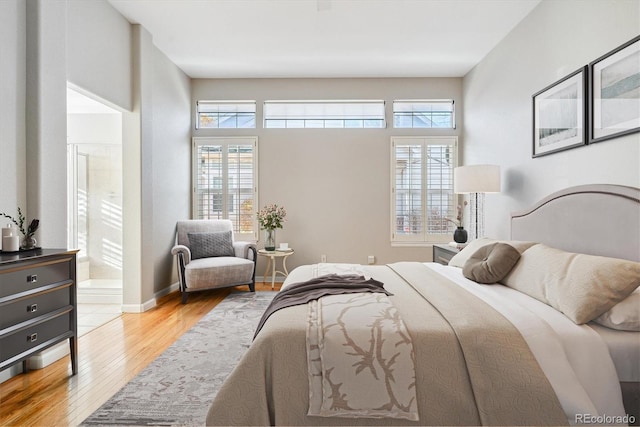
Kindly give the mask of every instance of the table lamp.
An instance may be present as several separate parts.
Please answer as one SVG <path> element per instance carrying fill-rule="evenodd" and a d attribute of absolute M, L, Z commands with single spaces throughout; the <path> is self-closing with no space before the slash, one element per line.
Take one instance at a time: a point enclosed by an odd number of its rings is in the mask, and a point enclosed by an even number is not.
<path fill-rule="evenodd" d="M 500 167 L 496 165 L 469 165 L 454 168 L 454 193 L 461 194 L 471 194 L 471 201 L 470 205 L 471 211 L 470 220 L 474 238 L 478 238 L 484 236 L 484 193 L 497 193 L 501 191 L 500 178 Z"/>

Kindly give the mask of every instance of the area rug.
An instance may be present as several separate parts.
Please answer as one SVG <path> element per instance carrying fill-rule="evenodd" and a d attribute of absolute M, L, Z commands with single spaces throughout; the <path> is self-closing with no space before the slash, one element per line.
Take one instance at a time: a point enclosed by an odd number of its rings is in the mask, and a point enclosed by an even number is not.
<path fill-rule="evenodd" d="M 153 426 L 190 425 L 204 425 L 209 406 L 220 387 L 251 343 L 254 331 L 262 314 L 277 292 L 233 292 L 214 308 L 155 360 L 82 423 L 86 426 L 105 425 Z"/>

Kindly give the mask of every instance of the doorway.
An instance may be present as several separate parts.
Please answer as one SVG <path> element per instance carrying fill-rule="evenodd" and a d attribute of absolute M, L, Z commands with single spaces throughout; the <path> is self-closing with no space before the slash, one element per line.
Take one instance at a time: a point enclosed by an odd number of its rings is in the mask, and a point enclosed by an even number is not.
<path fill-rule="evenodd" d="M 122 224 L 123 220 L 122 169 L 122 113 L 68 87 L 67 100 L 68 203 L 68 247 L 79 249 L 77 269 L 78 289 L 78 327 L 80 335 L 120 315 L 122 306 L 123 278 Z"/>

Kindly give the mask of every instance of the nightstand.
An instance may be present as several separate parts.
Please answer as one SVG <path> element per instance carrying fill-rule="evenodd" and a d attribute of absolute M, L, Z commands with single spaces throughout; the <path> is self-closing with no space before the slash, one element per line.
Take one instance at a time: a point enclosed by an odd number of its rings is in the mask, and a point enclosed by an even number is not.
<path fill-rule="evenodd" d="M 286 258 L 294 253 L 294 249 L 289 249 L 285 250 L 277 249 L 273 251 L 268 251 L 264 249 L 261 249 L 258 251 L 258 255 L 268 257 L 268 263 L 267 267 L 263 276 L 263 283 L 267 276 L 271 273 L 271 279 L 272 291 L 274 288 L 275 278 L 277 273 L 284 275 L 285 279 L 289 273 L 286 266 Z M 276 270 L 276 259 L 282 259 L 282 265 L 285 272 Z"/>
<path fill-rule="evenodd" d="M 433 262 L 439 263 L 447 266 L 449 262 L 453 256 L 460 252 L 457 248 L 444 244 L 433 244 Z"/>

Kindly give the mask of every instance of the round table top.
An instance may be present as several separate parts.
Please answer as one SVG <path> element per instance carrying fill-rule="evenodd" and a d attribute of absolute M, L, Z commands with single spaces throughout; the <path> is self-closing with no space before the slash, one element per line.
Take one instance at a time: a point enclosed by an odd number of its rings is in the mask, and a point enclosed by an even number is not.
<path fill-rule="evenodd" d="M 258 254 L 261 255 L 275 257 L 281 257 L 290 255 L 294 253 L 293 249 L 290 248 L 286 250 L 275 249 L 277 250 L 269 251 L 262 249 L 258 250 Z"/>

